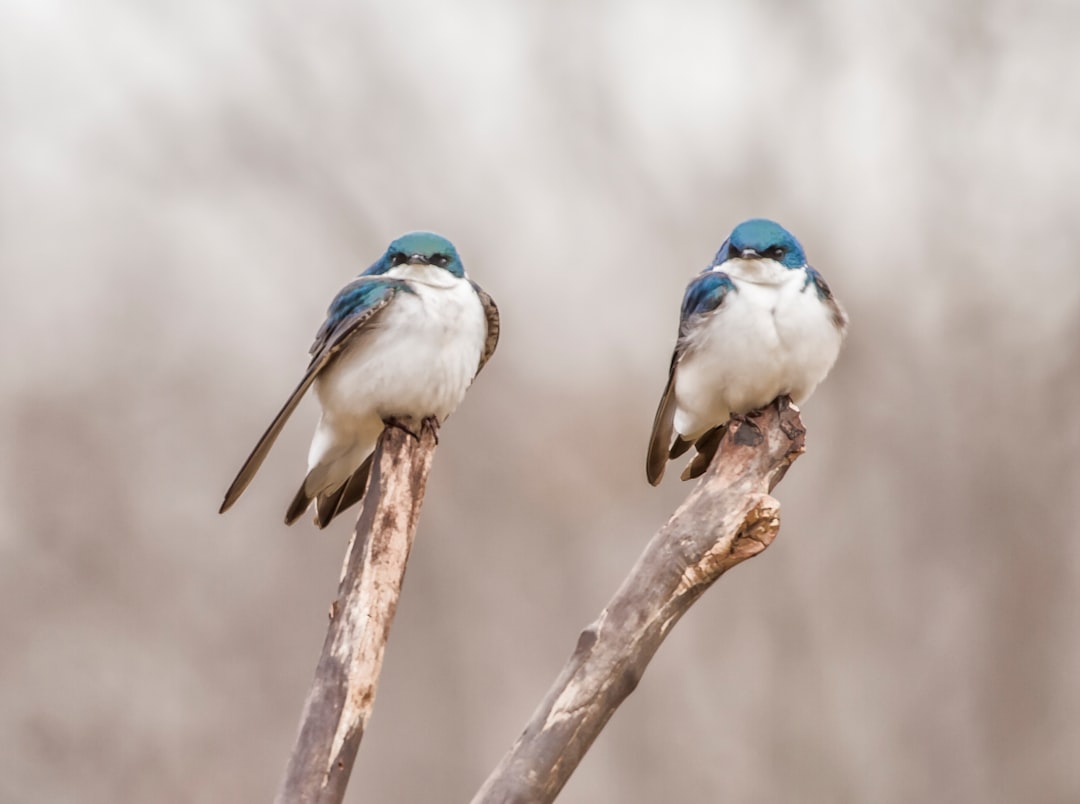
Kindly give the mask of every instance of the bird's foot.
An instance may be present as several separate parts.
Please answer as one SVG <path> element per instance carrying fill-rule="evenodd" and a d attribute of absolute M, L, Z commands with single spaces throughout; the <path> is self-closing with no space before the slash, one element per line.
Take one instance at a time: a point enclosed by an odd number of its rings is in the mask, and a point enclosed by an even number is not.
<path fill-rule="evenodd" d="M 386 427 L 392 427 L 401 430 L 411 436 L 416 440 L 420 440 L 420 435 L 410 427 L 411 420 L 407 421 L 399 418 L 391 416 L 384 419 L 383 422 Z"/>
<path fill-rule="evenodd" d="M 799 416 L 799 409 L 793 400 L 789 395 L 783 395 L 777 398 L 776 403 L 779 416 L 779 421 L 781 430 L 787 437 L 793 441 L 797 440 L 804 433 Z M 790 411 L 794 412 L 795 416 L 784 416 Z"/>
<path fill-rule="evenodd" d="M 751 419 L 757 419 L 764 415 L 768 408 L 776 404 L 777 410 L 781 413 L 794 405 L 794 404 L 789 394 L 782 394 L 763 406 L 754 409 L 744 414 L 732 414 L 730 419 L 747 422 Z"/>
<path fill-rule="evenodd" d="M 438 433 L 440 425 L 437 416 L 428 416 L 423 419 L 421 425 L 421 432 L 425 429 L 429 430 L 434 438 L 436 446 L 439 444 L 439 438 Z"/>
<path fill-rule="evenodd" d="M 392 416 L 383 420 L 386 427 L 392 427 L 403 431 L 419 441 L 424 431 L 429 430 L 432 434 L 437 445 L 439 443 L 438 436 L 439 422 L 437 417 L 433 416 L 426 417 L 421 420 L 419 428 L 413 430 L 415 420 L 411 419 L 404 419 Z"/>
<path fill-rule="evenodd" d="M 760 443 L 764 436 L 760 427 L 754 419 L 763 415 L 764 409 L 756 409 L 744 414 L 731 413 L 729 423 L 729 430 L 733 430 L 733 439 L 736 444 L 754 446 Z"/>

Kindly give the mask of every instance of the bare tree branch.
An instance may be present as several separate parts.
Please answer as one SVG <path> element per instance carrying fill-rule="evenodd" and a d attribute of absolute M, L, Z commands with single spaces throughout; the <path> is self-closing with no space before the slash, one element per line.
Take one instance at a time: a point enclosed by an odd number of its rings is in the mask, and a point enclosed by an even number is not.
<path fill-rule="evenodd" d="M 751 420 L 733 422 L 725 434 L 716 459 L 700 483 L 650 543 L 599 618 L 581 633 L 576 649 L 522 733 L 473 799 L 473 804 L 532 804 L 553 801 L 617 707 L 635 688 L 649 662 L 675 623 L 717 578 L 733 566 L 767 549 L 779 529 L 779 504 L 769 493 L 804 448 L 804 432 L 798 411 L 786 398 L 776 401 Z"/>
<path fill-rule="evenodd" d="M 397 426 L 386 427 L 377 446 L 363 509 L 356 526 L 343 568 L 338 597 L 331 606 L 331 620 L 313 683 L 303 711 L 299 733 L 276 799 L 277 804 L 337 804 L 341 803 L 363 733 L 374 702 L 383 655 L 398 600 L 437 441 L 436 425 L 426 419 L 417 439 Z"/>

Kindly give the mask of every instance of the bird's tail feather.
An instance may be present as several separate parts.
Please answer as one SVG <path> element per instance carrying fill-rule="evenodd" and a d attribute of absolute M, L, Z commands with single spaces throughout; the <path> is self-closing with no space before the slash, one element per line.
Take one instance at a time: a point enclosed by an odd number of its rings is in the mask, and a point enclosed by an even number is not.
<path fill-rule="evenodd" d="M 668 457 L 671 460 L 678 458 L 686 452 L 693 443 L 692 440 L 683 439 L 681 435 L 677 434 L 669 450 Z"/>
<path fill-rule="evenodd" d="M 285 516 L 285 524 L 291 525 L 302 516 L 309 506 L 312 500 L 312 496 L 307 492 L 307 477 L 298 490 L 287 510 Z"/>
<path fill-rule="evenodd" d="M 327 527 L 335 517 L 361 500 L 365 492 L 370 473 L 373 456 L 369 456 L 343 483 L 336 487 L 319 489 L 316 475 L 323 475 L 321 468 L 314 469 L 307 475 L 286 511 L 285 519 L 286 525 L 291 525 L 307 511 L 314 500 L 316 508 L 315 522 L 320 529 Z"/>
<path fill-rule="evenodd" d="M 694 443 L 697 453 L 693 459 L 684 470 L 681 476 L 682 481 L 697 478 L 706 471 L 714 458 L 727 427 L 727 421 L 725 423 L 711 429 L 697 439 Z M 690 442 L 685 442 L 688 448 Z"/>
<path fill-rule="evenodd" d="M 372 463 L 372 456 L 369 456 L 341 486 L 329 494 L 319 494 L 316 499 L 316 523 L 321 528 L 326 528 L 334 518 L 361 500 L 365 493 Z"/>

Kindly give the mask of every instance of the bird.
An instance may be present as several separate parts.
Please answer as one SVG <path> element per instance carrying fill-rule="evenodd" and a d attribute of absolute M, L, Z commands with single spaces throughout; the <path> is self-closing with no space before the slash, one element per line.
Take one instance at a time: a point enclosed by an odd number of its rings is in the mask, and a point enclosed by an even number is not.
<path fill-rule="evenodd" d="M 710 265 L 689 283 L 683 298 L 677 339 L 670 364 L 667 383 L 656 411 L 646 458 L 646 478 L 654 487 L 661 482 L 667 462 L 684 454 L 693 444 L 696 455 L 681 474 L 684 481 L 702 475 L 711 463 L 729 420 L 764 407 L 778 397 L 789 396 L 797 405 L 806 400 L 834 365 L 847 332 L 848 317 L 819 272 L 809 264 L 801 243 L 781 225 L 766 218 L 754 218 L 738 224 L 720 247 Z"/>
<path fill-rule="evenodd" d="M 370 471 L 375 445 L 385 426 L 395 425 L 407 430 L 432 417 L 440 424 L 460 405 L 469 386 L 496 350 L 500 329 L 499 310 L 490 295 L 468 277 L 460 256 L 451 241 L 433 232 L 415 231 L 394 239 L 381 257 L 336 295 L 310 349 L 311 358 L 303 377 L 257 443 L 224 496 L 220 514 L 228 510 L 249 485 L 299 401 L 313 385 L 322 412 L 310 446 L 307 473 L 286 512 L 285 523 L 291 525 L 315 503 L 315 525 L 324 529 L 335 517 L 362 499 Z"/>

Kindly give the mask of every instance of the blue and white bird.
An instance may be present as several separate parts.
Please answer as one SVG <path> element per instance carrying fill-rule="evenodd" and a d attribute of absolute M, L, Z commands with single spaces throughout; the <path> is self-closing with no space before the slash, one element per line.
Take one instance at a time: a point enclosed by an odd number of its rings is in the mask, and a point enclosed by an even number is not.
<path fill-rule="evenodd" d="M 818 272 L 809 265 L 800 242 L 780 225 L 768 219 L 751 219 L 739 224 L 721 246 L 710 266 L 689 284 L 683 300 L 677 341 L 670 365 L 668 381 L 655 417 L 646 462 L 646 477 L 653 486 L 661 482 L 667 461 L 681 456 L 693 444 L 698 452 L 682 474 L 684 481 L 701 475 L 708 467 L 718 447 L 725 423 L 734 415 L 747 414 L 786 394 L 799 404 L 807 398 L 835 364 L 847 328 L 847 316 Z"/>
<path fill-rule="evenodd" d="M 473 380 L 494 352 L 499 336 L 499 314 L 493 299 L 469 278 L 451 241 L 431 232 L 412 232 L 392 241 L 383 256 L 335 296 L 310 351 L 312 358 L 304 376 L 255 447 L 228 490 L 220 511 L 226 511 L 247 487 L 305 392 L 313 385 L 323 411 L 309 450 L 308 472 L 285 515 L 286 524 L 293 524 L 315 501 L 315 523 L 321 528 L 363 496 L 376 443 L 386 424 L 418 427 L 426 417 L 434 417 L 440 424 L 458 407 Z"/>

